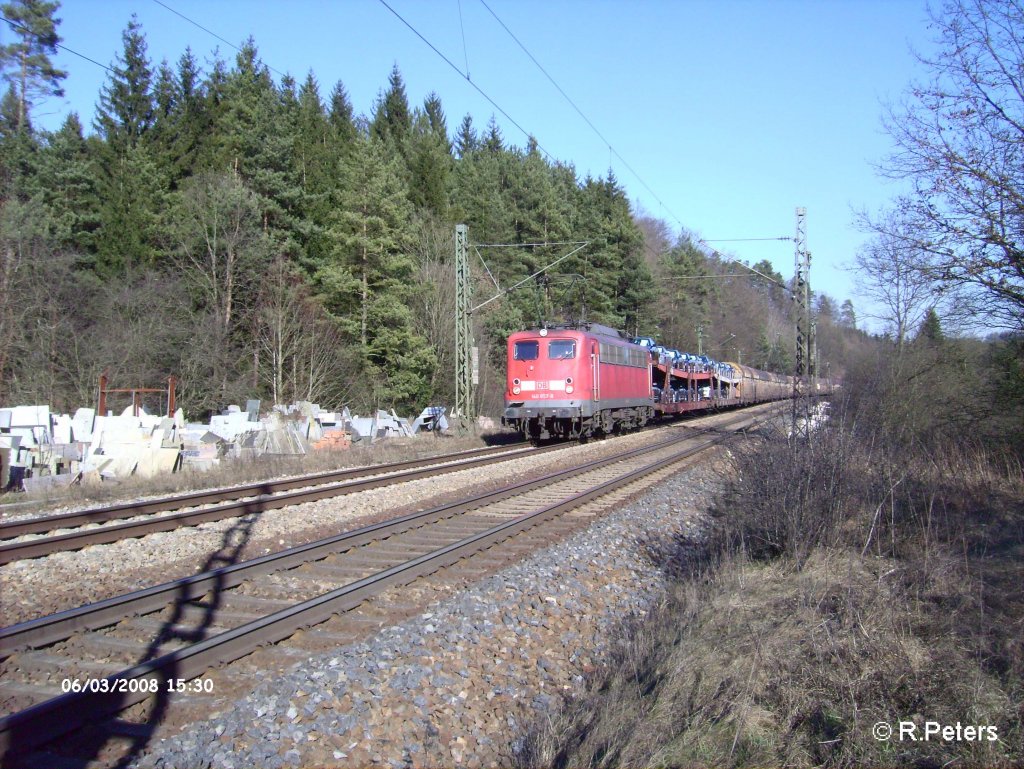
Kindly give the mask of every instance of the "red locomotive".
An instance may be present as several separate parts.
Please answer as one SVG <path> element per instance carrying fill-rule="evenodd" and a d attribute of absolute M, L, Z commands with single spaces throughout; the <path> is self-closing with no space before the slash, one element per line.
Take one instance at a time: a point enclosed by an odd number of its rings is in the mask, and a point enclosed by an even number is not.
<path fill-rule="evenodd" d="M 655 416 L 651 374 L 651 357 L 649 351 L 610 328 L 594 324 L 587 324 L 579 328 L 545 328 L 514 333 L 508 339 L 506 407 L 503 422 L 536 441 L 551 437 L 586 439 L 592 435 L 643 426 Z"/>
<path fill-rule="evenodd" d="M 587 439 L 595 435 L 626 431 L 644 426 L 658 415 L 670 415 L 786 398 L 792 394 L 792 379 L 731 363 L 718 363 L 704 356 L 688 355 L 656 345 L 652 339 L 630 339 L 614 329 L 596 324 L 584 324 L 578 327 L 551 327 L 514 333 L 508 339 L 507 384 L 503 422 L 536 442 L 549 438 Z"/>

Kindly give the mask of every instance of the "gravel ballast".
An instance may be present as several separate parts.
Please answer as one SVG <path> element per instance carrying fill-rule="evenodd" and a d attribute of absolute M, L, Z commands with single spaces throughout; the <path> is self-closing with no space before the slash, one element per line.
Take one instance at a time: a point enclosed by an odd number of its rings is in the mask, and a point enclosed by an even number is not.
<path fill-rule="evenodd" d="M 173 531 L 26 560 L 0 566 L 0 615 L 5 626 L 208 570 L 210 556 L 221 551 L 240 519 L 231 518 Z M 562 450 L 537 456 L 526 455 L 491 466 L 454 472 L 404 483 L 265 512 L 257 515 L 244 543 L 234 556 L 241 561 L 440 503 L 457 495 L 489 489 L 561 468 L 571 467 L 652 440 L 650 433 L 641 433 L 583 446 L 571 445 Z"/>
<path fill-rule="evenodd" d="M 604 663 L 616 626 L 632 617 L 642 616 L 664 596 L 665 578 L 650 550 L 671 541 L 699 538 L 704 514 L 721 484 L 717 462 L 706 462 L 686 470 L 662 474 L 650 491 L 598 519 L 584 531 L 533 554 L 401 624 L 385 628 L 367 640 L 318 655 L 259 685 L 249 694 L 181 733 L 152 743 L 132 765 L 143 767 L 240 767 L 357 766 L 418 767 L 449 765 L 480 767 L 510 764 L 530 723 L 559 707 L 562 697 L 582 690 L 587 675 Z"/>

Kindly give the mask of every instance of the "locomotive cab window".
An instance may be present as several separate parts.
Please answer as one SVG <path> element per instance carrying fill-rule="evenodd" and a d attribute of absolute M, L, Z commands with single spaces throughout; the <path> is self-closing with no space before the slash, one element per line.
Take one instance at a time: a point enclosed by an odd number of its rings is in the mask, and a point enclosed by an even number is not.
<path fill-rule="evenodd" d="M 575 358 L 576 354 L 576 344 L 575 340 L 550 340 L 548 350 L 548 358 L 552 360 L 571 359 Z"/>
<path fill-rule="evenodd" d="M 539 342 L 531 340 L 516 342 L 514 346 L 514 352 L 513 356 L 515 360 L 537 360 L 539 353 Z"/>

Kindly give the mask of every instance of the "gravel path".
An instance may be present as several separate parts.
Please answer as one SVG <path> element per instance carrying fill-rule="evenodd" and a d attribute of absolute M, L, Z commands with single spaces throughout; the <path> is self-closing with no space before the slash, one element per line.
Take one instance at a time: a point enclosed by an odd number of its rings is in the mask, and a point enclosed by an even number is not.
<path fill-rule="evenodd" d="M 475 768 L 510 764 L 529 724 L 558 707 L 562 697 L 581 690 L 585 677 L 603 663 L 613 629 L 624 619 L 643 614 L 664 595 L 664 580 L 650 549 L 675 538 L 699 538 L 703 517 L 727 464 L 719 460 L 660 477 L 653 490 L 601 518 L 583 532 L 551 546 L 433 606 L 428 611 L 361 642 L 313 658 L 264 683 L 223 711 L 178 735 L 157 742 L 132 765 L 142 767 L 218 767 L 367 766 L 395 767 L 460 766 Z"/>

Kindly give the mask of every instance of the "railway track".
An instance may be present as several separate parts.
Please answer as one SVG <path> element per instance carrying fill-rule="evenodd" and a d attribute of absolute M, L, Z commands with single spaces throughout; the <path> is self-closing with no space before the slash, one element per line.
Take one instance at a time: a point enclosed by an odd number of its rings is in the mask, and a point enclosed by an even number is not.
<path fill-rule="evenodd" d="M 0 524 L 0 540 L 28 537 L 32 538 L 0 544 L 0 565 L 98 544 L 107 544 L 121 540 L 299 504 L 519 458 L 530 453 L 556 450 L 564 445 L 533 448 L 524 443 L 508 447 L 482 448 L 451 455 L 333 471 L 275 481 L 212 490 L 9 522 Z M 79 527 L 75 531 L 56 532 Z"/>
<path fill-rule="evenodd" d="M 244 657 L 259 647 L 281 641 L 308 627 L 310 634 L 326 633 L 326 640 L 339 639 L 339 632 L 321 627 L 345 623 L 345 614 L 382 590 L 409 583 L 495 546 L 521 533 L 716 445 L 729 437 L 721 429 L 747 427 L 757 418 L 742 413 L 707 431 L 697 431 L 489 493 L 269 555 L 0 630 L 0 734 L 0 754 L 13 755 L 33 751 L 69 731 L 151 699 L 167 704 L 173 687 L 201 676 L 213 667 Z"/>

